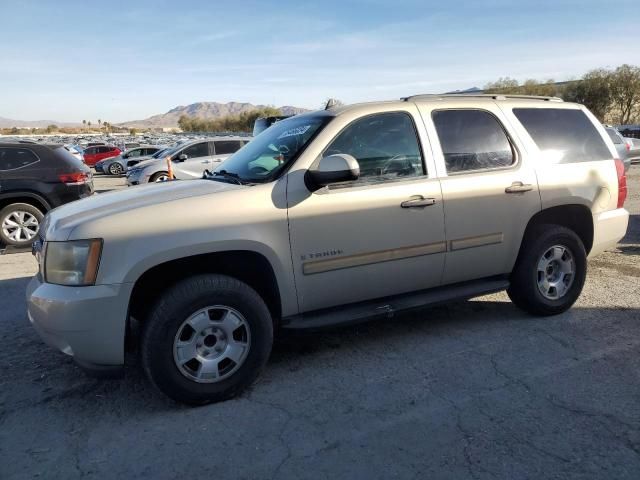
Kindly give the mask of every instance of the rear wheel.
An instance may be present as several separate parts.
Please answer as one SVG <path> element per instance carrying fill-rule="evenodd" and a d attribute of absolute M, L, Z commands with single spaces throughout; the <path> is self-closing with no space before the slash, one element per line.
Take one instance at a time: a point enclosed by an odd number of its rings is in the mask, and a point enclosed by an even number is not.
<path fill-rule="evenodd" d="M 169 180 L 169 176 L 167 172 L 158 172 L 154 174 L 150 177 L 150 182 L 154 183 L 158 182 L 156 183 L 164 182 Z"/>
<path fill-rule="evenodd" d="M 201 275 L 186 279 L 165 291 L 143 327 L 141 350 L 143 367 L 148 377 L 157 388 L 176 401 L 191 404 L 202 404 L 226 400 L 238 394 L 255 380 L 266 363 L 270 353 L 273 339 L 273 326 L 269 310 L 260 296 L 247 285 L 231 277 L 220 275 Z"/>
<path fill-rule="evenodd" d="M 15 203 L 7 206 L 0 211 L 0 241 L 5 244 L 21 247 L 28 246 L 34 241 L 43 218 L 43 213 L 35 207 L 29 204 L 23 203 Z"/>
<path fill-rule="evenodd" d="M 580 238 L 572 230 L 556 225 L 542 225 L 533 229 L 524 241 L 521 253 L 511 278 L 511 285 L 507 291 L 512 301 L 520 308 L 537 315 L 553 315 L 561 313 L 569 309 L 579 297 L 585 281 L 587 268 L 586 251 Z"/>
<path fill-rule="evenodd" d="M 113 162 L 109 167 L 109 173 L 112 175 L 121 175 L 124 173 L 124 169 L 122 165 L 121 164 L 117 162 Z"/>

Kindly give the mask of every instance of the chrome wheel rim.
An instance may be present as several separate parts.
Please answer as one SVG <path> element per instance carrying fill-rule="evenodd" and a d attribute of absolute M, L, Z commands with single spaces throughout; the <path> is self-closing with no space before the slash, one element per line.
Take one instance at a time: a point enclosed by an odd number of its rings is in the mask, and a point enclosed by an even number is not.
<path fill-rule="evenodd" d="M 124 170 L 122 166 L 119 163 L 115 162 L 116 163 L 111 164 L 109 168 L 111 174 L 116 175 L 122 174 Z"/>
<path fill-rule="evenodd" d="M 169 179 L 169 178 L 168 174 L 165 174 L 158 176 L 155 181 L 156 183 L 168 181 Z"/>
<path fill-rule="evenodd" d="M 193 381 L 200 383 L 217 383 L 234 374 L 244 363 L 249 352 L 251 342 L 250 327 L 243 315 L 236 310 L 226 306 L 216 305 L 206 307 L 195 312 L 182 323 L 175 336 L 173 346 L 173 356 L 175 364 L 182 375 Z"/>
<path fill-rule="evenodd" d="M 17 242 L 24 242 L 32 240 L 37 234 L 39 226 L 39 220 L 32 214 L 25 211 L 19 210 L 12 212 L 3 219 L 2 226 L 3 235 L 11 240 Z"/>
<path fill-rule="evenodd" d="M 575 277 L 575 262 L 572 253 L 567 247 L 560 245 L 555 245 L 546 250 L 538 262 L 537 271 L 537 283 L 540 293 L 546 298 L 550 300 L 557 300 L 563 297 L 568 292 L 572 285 Z"/>

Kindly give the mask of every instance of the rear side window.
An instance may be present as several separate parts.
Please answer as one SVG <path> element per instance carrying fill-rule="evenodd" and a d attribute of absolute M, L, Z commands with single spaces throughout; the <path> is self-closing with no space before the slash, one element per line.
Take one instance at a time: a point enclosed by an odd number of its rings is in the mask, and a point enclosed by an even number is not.
<path fill-rule="evenodd" d="M 38 157 L 30 150 L 22 148 L 0 148 L 0 171 L 12 170 L 24 167 L 39 161 Z"/>
<path fill-rule="evenodd" d="M 215 149 L 215 154 L 217 155 L 230 154 L 234 153 L 242 147 L 240 141 L 214 141 Z"/>
<path fill-rule="evenodd" d="M 611 159 L 611 153 L 594 125 L 582 110 L 572 109 L 530 108 L 517 108 L 512 111 L 528 132 L 540 150 L 548 155 L 557 163 L 567 163 L 582 162 Z"/>
<path fill-rule="evenodd" d="M 448 174 L 452 173 L 508 167 L 515 163 L 514 151 L 504 129 L 495 116 L 486 111 L 478 110 L 441 110 L 433 112 L 432 116 L 441 145 Z"/>
<path fill-rule="evenodd" d="M 89 155 L 95 154 L 96 152 L 96 148 L 94 147 L 89 147 L 84 150 L 84 154 Z"/>

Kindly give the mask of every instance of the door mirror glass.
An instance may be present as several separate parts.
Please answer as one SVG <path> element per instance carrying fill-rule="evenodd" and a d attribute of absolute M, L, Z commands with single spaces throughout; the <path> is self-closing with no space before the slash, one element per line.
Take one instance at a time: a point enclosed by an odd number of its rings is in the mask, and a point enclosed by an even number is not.
<path fill-rule="evenodd" d="M 314 191 L 330 184 L 357 180 L 360 175 L 360 167 L 357 160 L 352 156 L 348 154 L 334 154 L 322 158 L 317 166 L 307 171 L 305 178 L 305 182 L 310 190 Z"/>

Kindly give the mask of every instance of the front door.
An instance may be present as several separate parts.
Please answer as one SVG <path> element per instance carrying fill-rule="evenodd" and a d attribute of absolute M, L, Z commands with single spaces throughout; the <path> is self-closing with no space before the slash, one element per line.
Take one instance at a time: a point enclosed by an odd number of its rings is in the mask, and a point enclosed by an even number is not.
<path fill-rule="evenodd" d="M 424 105 L 420 107 L 428 129 L 434 129 L 434 155 L 439 172 L 444 202 L 445 225 L 448 247 L 443 283 L 447 284 L 508 273 L 512 270 L 529 219 L 542 208 L 535 171 L 529 163 L 523 147 L 505 128 L 506 121 L 497 105 L 488 103 L 485 109 L 459 107 L 455 108 L 439 109 Z"/>
<path fill-rule="evenodd" d="M 306 196 L 303 200 L 292 203 L 291 198 L 303 187 L 298 184 L 304 181 L 299 175 L 289 177 L 289 217 L 292 254 L 300 311 L 303 312 L 429 288 L 440 284 L 444 263 L 445 245 L 443 206 L 439 182 L 432 171 L 428 171 L 423 146 L 429 142 L 420 142 L 417 131 L 424 135 L 416 107 L 408 103 L 405 111 L 394 111 L 357 118 L 345 125 L 320 156 L 338 153 L 350 154 L 359 162 L 361 174 L 357 181 L 331 185 Z M 332 122 L 341 122 L 339 117 Z"/>
<path fill-rule="evenodd" d="M 174 160 L 173 167 L 176 178 L 183 180 L 202 178 L 204 170 L 211 168 L 211 158 L 209 150 L 209 142 L 205 141 L 188 146 L 178 154 L 178 158 L 182 153 L 188 157 L 183 161 Z"/>

